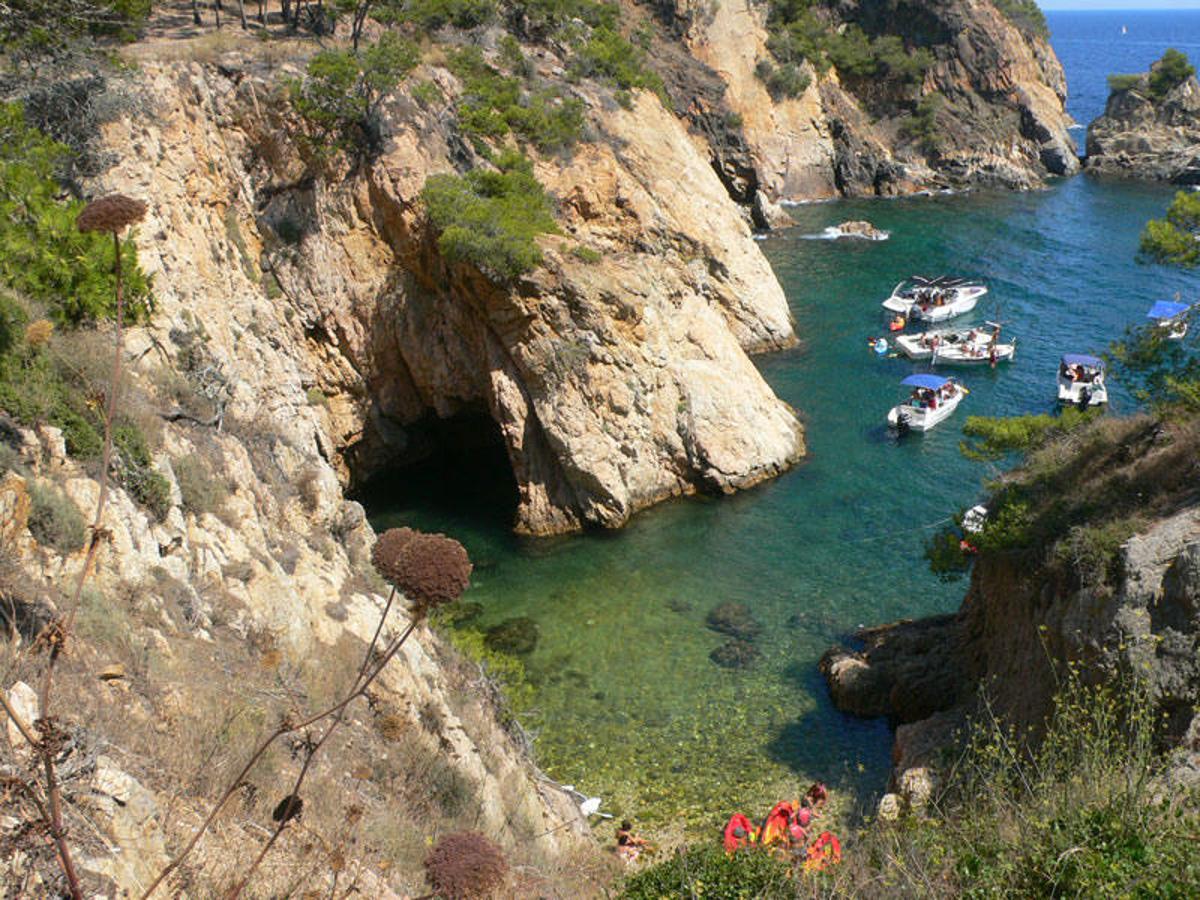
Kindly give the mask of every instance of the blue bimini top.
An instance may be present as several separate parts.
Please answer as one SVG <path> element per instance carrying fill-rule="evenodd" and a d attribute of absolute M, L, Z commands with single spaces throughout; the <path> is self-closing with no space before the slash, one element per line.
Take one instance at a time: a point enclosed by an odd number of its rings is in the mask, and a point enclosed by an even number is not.
<path fill-rule="evenodd" d="M 1083 354 L 1064 354 L 1062 357 L 1062 362 L 1069 366 L 1079 365 L 1092 368 L 1103 369 L 1104 365 L 1103 361 L 1094 356 Z"/>
<path fill-rule="evenodd" d="M 901 382 L 902 385 L 925 388 L 932 390 L 936 390 L 941 388 L 948 383 L 951 379 L 946 377 L 932 374 L 915 374 L 907 377 Z"/>
<path fill-rule="evenodd" d="M 1157 301 L 1147 313 L 1147 317 L 1151 319 L 1162 320 L 1171 319 L 1185 312 L 1190 308 L 1188 304 L 1166 301 Z"/>

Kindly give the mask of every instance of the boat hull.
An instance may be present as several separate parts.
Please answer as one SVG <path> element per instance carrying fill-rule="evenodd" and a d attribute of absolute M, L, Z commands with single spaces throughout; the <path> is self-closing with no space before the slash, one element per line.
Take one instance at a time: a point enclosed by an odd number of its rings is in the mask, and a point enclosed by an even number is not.
<path fill-rule="evenodd" d="M 1082 405 L 1084 397 L 1084 391 L 1087 390 L 1087 406 L 1097 406 L 1106 404 L 1108 400 L 1106 385 L 1102 382 L 1081 382 L 1058 378 L 1058 401 L 1065 404 Z"/>
<path fill-rule="evenodd" d="M 926 305 L 913 305 L 910 314 L 915 320 L 927 322 L 936 322 L 945 321 L 969 313 L 977 306 L 978 296 L 959 298 L 940 306 Z"/>
<path fill-rule="evenodd" d="M 948 418 L 954 412 L 964 395 L 960 389 L 953 397 L 940 403 L 936 409 L 920 408 L 907 404 L 902 404 L 891 409 L 887 417 L 888 425 L 893 428 L 905 427 L 909 430 L 918 431 L 928 431 Z"/>

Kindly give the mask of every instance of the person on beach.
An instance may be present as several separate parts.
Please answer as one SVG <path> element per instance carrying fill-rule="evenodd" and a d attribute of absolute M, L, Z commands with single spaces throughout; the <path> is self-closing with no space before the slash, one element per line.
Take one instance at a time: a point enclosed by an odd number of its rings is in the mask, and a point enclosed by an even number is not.
<path fill-rule="evenodd" d="M 638 857 L 647 843 L 645 839 L 635 834 L 632 830 L 632 823 L 628 820 L 623 820 L 616 834 L 616 845 L 615 850 L 618 856 L 627 864 L 634 862 Z"/>

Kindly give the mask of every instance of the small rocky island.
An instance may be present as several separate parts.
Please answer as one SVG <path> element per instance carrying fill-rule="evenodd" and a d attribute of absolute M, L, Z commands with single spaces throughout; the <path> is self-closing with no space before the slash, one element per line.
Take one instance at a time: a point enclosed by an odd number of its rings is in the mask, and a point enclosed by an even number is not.
<path fill-rule="evenodd" d="M 1111 91 L 1104 114 L 1090 124 L 1087 137 L 1085 167 L 1090 173 L 1166 181 L 1187 185 L 1200 184 L 1200 86 L 1194 68 L 1183 53 L 1169 49 L 1147 73 L 1109 76 Z"/>

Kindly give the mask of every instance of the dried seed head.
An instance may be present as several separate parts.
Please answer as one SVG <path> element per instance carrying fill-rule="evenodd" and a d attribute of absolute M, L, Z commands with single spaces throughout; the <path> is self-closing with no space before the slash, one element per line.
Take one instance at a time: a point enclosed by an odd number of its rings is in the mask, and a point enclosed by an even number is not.
<path fill-rule="evenodd" d="M 427 879 L 437 894 L 451 900 L 464 900 L 486 897 L 499 887 L 507 871 L 507 864 L 499 847 L 477 832 L 461 832 L 448 835 L 440 840 L 424 861 Z"/>
<path fill-rule="evenodd" d="M 441 534 L 426 534 L 405 528 L 387 530 L 378 540 L 372 554 L 372 561 L 379 574 L 408 598 L 412 613 L 417 617 L 423 617 L 438 606 L 457 600 L 468 587 L 472 566 L 465 548 L 458 541 Z"/>
<path fill-rule="evenodd" d="M 146 214 L 147 206 L 144 202 L 119 194 L 111 194 L 93 201 L 87 205 L 77 218 L 77 226 L 80 232 L 96 231 L 114 233 L 118 233 L 128 226 L 140 221 Z"/>
<path fill-rule="evenodd" d="M 302 798 L 295 794 L 289 794 L 280 801 L 275 808 L 272 814 L 273 820 L 278 823 L 283 823 L 300 816 L 303 810 L 303 802 Z"/>
<path fill-rule="evenodd" d="M 30 347 L 37 348 L 43 346 L 48 343 L 53 332 L 53 323 L 45 319 L 39 319 L 30 323 L 25 330 L 25 338 L 26 342 Z"/>

